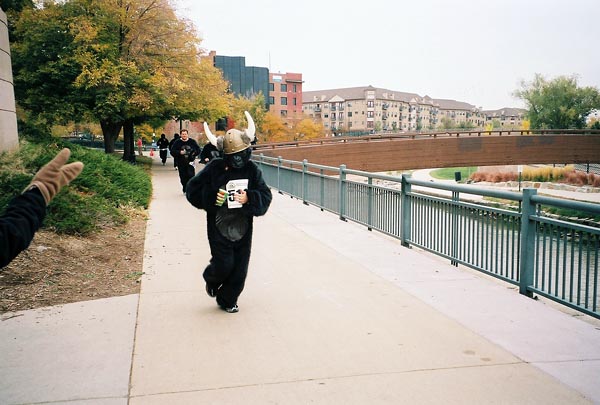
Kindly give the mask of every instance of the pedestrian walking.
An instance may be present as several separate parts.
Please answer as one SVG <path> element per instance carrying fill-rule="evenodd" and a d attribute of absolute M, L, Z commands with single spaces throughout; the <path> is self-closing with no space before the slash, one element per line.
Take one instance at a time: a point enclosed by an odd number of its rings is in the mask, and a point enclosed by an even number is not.
<path fill-rule="evenodd" d="M 143 155 L 142 151 L 143 143 L 141 137 L 139 137 L 137 141 L 138 152 L 139 156 L 141 156 Z"/>

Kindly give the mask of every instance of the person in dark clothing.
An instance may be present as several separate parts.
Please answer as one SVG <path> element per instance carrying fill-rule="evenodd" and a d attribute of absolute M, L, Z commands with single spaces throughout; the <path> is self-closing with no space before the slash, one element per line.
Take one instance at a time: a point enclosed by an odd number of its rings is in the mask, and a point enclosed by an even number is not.
<path fill-rule="evenodd" d="M 210 142 L 209 142 L 203 146 L 202 151 L 200 155 L 200 162 L 206 164 L 211 160 L 216 157 L 220 157 L 220 153 L 216 146 L 214 145 Z"/>
<path fill-rule="evenodd" d="M 211 252 L 211 258 L 203 273 L 206 284 L 206 291 L 209 296 L 215 297 L 220 308 L 229 313 L 239 312 L 237 301 L 244 288 L 250 258 L 253 227 L 253 217 L 265 215 L 269 207 L 272 199 L 271 191 L 263 179 L 262 173 L 256 164 L 250 160 L 251 154 L 250 143 L 254 136 L 255 126 L 251 116 L 246 112 L 248 123 L 248 129 L 244 131 L 233 129 L 229 130 L 224 137 L 215 138 L 205 122 L 204 127 L 211 143 L 224 152 L 224 156 L 211 159 L 199 174 L 189 181 L 186 195 L 189 202 L 195 207 L 206 211 L 207 235 Z"/>
<path fill-rule="evenodd" d="M 46 207 L 62 187 L 66 185 L 79 175 L 83 168 L 83 163 L 75 162 L 65 165 L 70 155 L 70 150 L 65 148 L 51 161 L 38 171 L 29 185 L 22 194 L 13 198 L 0 218 L 0 268 L 4 267 L 10 263 L 18 254 L 29 246 L 36 232 L 41 226 L 46 214 Z"/>
<path fill-rule="evenodd" d="M 167 156 L 167 155 L 169 148 L 170 143 L 165 134 L 163 133 L 157 142 L 157 146 L 159 149 L 159 153 L 163 166 L 166 164 Z"/>
<path fill-rule="evenodd" d="M 175 141 L 179 139 L 180 137 L 178 133 L 175 133 L 172 140 L 170 141 L 169 142 L 169 147 L 168 145 L 169 152 L 174 158 L 174 168 L 177 169 L 177 159 L 175 159 L 175 157 L 171 152 L 172 146 L 175 142 Z"/>
<path fill-rule="evenodd" d="M 180 139 L 176 140 L 173 144 L 171 149 L 171 153 L 176 161 L 177 166 L 179 173 L 180 180 L 183 191 L 185 194 L 188 181 L 195 175 L 195 170 L 193 164 L 195 159 L 201 152 L 200 148 L 196 141 L 190 138 L 189 139 L 188 130 L 182 129 Z"/>

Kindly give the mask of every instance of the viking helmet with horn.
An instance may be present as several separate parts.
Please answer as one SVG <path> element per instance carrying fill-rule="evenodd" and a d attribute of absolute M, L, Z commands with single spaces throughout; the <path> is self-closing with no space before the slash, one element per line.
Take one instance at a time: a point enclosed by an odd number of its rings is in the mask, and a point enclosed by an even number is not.
<path fill-rule="evenodd" d="M 232 129 L 228 130 L 224 136 L 217 137 L 212 134 L 206 122 L 204 122 L 204 129 L 207 137 L 210 142 L 226 155 L 230 155 L 248 149 L 255 137 L 255 125 L 253 120 L 249 113 L 246 110 L 244 113 L 248 122 L 248 128 L 244 130 Z"/>

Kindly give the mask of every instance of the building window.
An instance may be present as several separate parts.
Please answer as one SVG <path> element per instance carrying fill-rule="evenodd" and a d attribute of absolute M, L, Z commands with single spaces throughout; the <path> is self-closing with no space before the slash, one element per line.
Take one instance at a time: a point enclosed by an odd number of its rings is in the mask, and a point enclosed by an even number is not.
<path fill-rule="evenodd" d="M 296 106 L 297 104 L 297 100 L 294 96 L 293 101 L 293 105 Z"/>
<path fill-rule="evenodd" d="M 287 117 L 287 110 L 281 110 L 280 113 L 281 117 Z"/>
<path fill-rule="evenodd" d="M 293 92 L 296 93 L 297 91 L 297 85 L 295 84 L 293 84 Z"/>
<path fill-rule="evenodd" d="M 274 83 L 269 83 L 269 91 L 274 91 Z"/>
<path fill-rule="evenodd" d="M 287 97 L 281 97 L 281 105 L 287 105 Z"/>
<path fill-rule="evenodd" d="M 352 112 L 348 112 L 348 117 L 351 118 L 352 116 Z"/>
<path fill-rule="evenodd" d="M 287 92 L 287 84 L 281 84 L 281 92 Z"/>
<path fill-rule="evenodd" d="M 374 101 L 370 100 L 371 101 L 367 101 L 367 108 L 373 108 L 374 106 Z"/>
<path fill-rule="evenodd" d="M 367 118 L 373 118 L 374 116 L 374 112 L 372 111 L 367 111 Z"/>
<path fill-rule="evenodd" d="M 274 105 L 275 103 L 275 98 L 273 96 L 269 96 L 269 103 L 270 105 Z"/>

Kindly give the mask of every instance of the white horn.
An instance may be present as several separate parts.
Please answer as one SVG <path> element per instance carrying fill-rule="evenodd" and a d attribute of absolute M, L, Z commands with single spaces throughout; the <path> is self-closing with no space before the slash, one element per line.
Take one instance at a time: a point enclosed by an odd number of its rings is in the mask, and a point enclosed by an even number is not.
<path fill-rule="evenodd" d="M 250 114 L 246 111 L 244 113 L 247 119 L 248 123 L 248 127 L 246 131 L 245 132 L 246 134 L 249 138 L 251 142 L 255 139 L 255 131 L 256 131 L 254 122 Z"/>
<path fill-rule="evenodd" d="M 205 121 L 204 124 L 204 130 L 207 137 L 211 144 L 213 144 L 216 148 L 217 144 L 217 139 L 212 133 L 207 123 Z"/>

